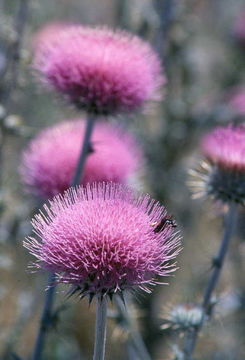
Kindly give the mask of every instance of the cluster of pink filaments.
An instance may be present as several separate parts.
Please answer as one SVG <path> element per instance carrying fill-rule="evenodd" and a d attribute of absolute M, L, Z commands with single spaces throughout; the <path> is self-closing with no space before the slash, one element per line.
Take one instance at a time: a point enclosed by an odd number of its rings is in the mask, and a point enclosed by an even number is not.
<path fill-rule="evenodd" d="M 39 134 L 29 143 L 22 156 L 21 171 L 23 181 L 31 191 L 43 198 L 48 198 L 57 194 L 62 193 L 69 188 L 73 178 L 79 157 L 85 132 L 85 121 L 82 119 L 71 119 L 44 130 Z M 142 154 L 139 146 L 133 136 L 118 126 L 101 121 L 96 124 L 91 139 L 90 151 L 87 157 L 83 174 L 80 183 L 84 185 L 91 182 L 110 181 L 124 183 L 129 177 L 135 173 L 142 163 Z"/>
<path fill-rule="evenodd" d="M 202 151 L 205 156 L 211 163 L 219 166 L 224 169 L 236 171 L 245 172 L 245 126 L 241 125 L 236 127 L 235 126 L 219 127 L 214 130 L 210 133 L 203 137 L 201 145 Z"/>
<path fill-rule="evenodd" d="M 39 36 L 37 46 L 35 46 L 34 67 L 42 76 L 43 81 L 66 97 L 80 108 L 96 114 L 110 114 L 135 110 L 142 106 L 146 100 L 151 100 L 156 98 L 160 87 L 165 81 L 161 73 L 161 63 L 159 58 L 147 43 L 137 37 L 122 31 L 112 31 L 105 27 L 90 28 L 78 25 L 70 26 L 58 27 L 55 37 L 52 26 L 50 32 L 50 36 Z"/>
<path fill-rule="evenodd" d="M 56 273 L 60 282 L 64 282 L 78 286 L 83 295 L 106 294 L 112 295 L 116 291 L 138 287 L 149 292 L 148 286 L 156 283 L 156 277 L 169 275 L 176 267 L 171 262 L 179 252 L 179 238 L 174 235 L 172 226 L 167 222 L 159 231 L 155 231 L 157 225 L 162 219 L 167 217 L 166 209 L 147 196 L 135 197 L 131 190 L 119 184 L 103 183 L 99 184 L 88 185 L 84 188 L 72 189 L 66 192 L 64 196 L 58 196 L 51 201 L 49 207 L 45 206 L 46 216 L 42 212 L 33 219 L 34 232 L 39 236 L 39 240 L 32 237 L 26 240 L 25 246 L 37 258 L 36 267 L 46 269 Z"/>

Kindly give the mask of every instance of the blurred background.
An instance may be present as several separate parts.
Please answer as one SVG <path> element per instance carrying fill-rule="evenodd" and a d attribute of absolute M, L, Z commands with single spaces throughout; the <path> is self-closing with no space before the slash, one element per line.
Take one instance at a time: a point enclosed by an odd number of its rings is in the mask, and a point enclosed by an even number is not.
<path fill-rule="evenodd" d="M 31 232 L 30 219 L 40 205 L 40 201 L 25 192 L 18 173 L 21 152 L 27 142 L 41 129 L 61 120 L 79 115 L 74 109 L 38 86 L 31 68 L 31 46 L 34 33 L 47 22 L 60 21 L 95 25 L 104 24 L 129 30 L 148 40 L 161 56 L 168 81 L 164 91 L 164 100 L 151 105 L 141 114 L 118 118 L 135 132 L 145 152 L 145 167 L 132 182 L 135 187 L 161 201 L 176 218 L 183 237 L 183 250 L 178 260 L 179 269 L 169 281 L 169 286 L 157 286 L 151 295 L 139 293 L 134 301 L 131 312 L 154 360 L 178 359 L 178 350 L 172 344 L 183 344 L 181 334 L 159 329 L 170 308 L 178 304 L 199 302 L 211 268 L 211 260 L 217 250 L 222 232 L 222 208 L 208 201 L 193 200 L 186 184 L 189 169 L 196 166 L 200 160 L 198 142 L 202 134 L 217 125 L 232 122 L 244 122 L 245 112 L 245 3 L 241 0 L 43 0 L 0 0 L 0 229 L 0 358 L 4 360 L 13 359 L 11 354 L 16 353 L 23 359 L 27 359 L 31 354 L 41 310 L 46 280 L 46 274 L 32 274 L 27 271 L 27 265 L 32 259 L 22 245 L 22 241 Z M 197 347 L 196 359 L 225 360 L 243 360 L 245 356 L 244 336 L 245 330 L 244 312 L 245 292 L 243 275 L 245 250 L 244 243 L 245 226 L 244 212 L 241 208 L 238 227 L 229 252 L 218 288 L 214 318 L 204 330 Z M 74 298 L 66 300 L 65 294 L 66 288 L 59 287 L 55 307 L 55 320 L 51 328 L 44 358 L 49 360 L 78 359 L 91 359 L 94 335 L 94 306 Z M 126 333 L 111 315 L 109 326 L 106 359 L 127 359 Z"/>

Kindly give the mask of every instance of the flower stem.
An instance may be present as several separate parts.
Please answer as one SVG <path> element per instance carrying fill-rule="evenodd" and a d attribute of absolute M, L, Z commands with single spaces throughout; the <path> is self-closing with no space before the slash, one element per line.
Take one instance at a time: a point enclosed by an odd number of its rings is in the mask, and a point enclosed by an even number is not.
<path fill-rule="evenodd" d="M 104 360 L 105 353 L 106 333 L 106 327 L 107 307 L 107 301 L 105 297 L 100 298 L 99 296 L 97 299 L 96 319 L 95 338 L 94 351 L 93 360 Z"/>
<path fill-rule="evenodd" d="M 212 295 L 215 288 L 219 280 L 222 268 L 226 254 L 228 250 L 228 247 L 236 225 L 237 215 L 237 205 L 232 202 L 229 204 L 229 208 L 225 218 L 224 227 L 224 233 L 222 241 L 218 252 L 213 261 L 213 269 L 205 291 L 202 304 L 202 308 L 203 314 L 202 319 L 199 325 L 193 330 L 188 332 L 185 342 L 184 346 L 184 350 L 185 360 L 192 360 L 192 355 L 196 345 L 199 333 L 203 326 L 206 317 L 210 315 L 210 308 L 212 300 Z"/>
<path fill-rule="evenodd" d="M 165 57 L 166 46 L 169 39 L 168 40 L 168 35 L 169 29 L 173 20 L 176 4 L 175 0 L 164 0 L 166 1 L 158 0 L 154 0 L 154 4 L 156 9 L 156 12 L 159 18 L 159 26 L 158 31 L 155 37 L 155 46 L 159 53 Z"/>
<path fill-rule="evenodd" d="M 120 315 L 123 319 L 127 327 L 128 333 L 129 331 L 130 342 L 135 351 L 140 359 L 145 360 L 151 360 L 151 358 L 147 350 L 142 338 L 139 333 L 135 330 L 129 315 L 127 309 L 126 305 L 119 296 L 115 295 L 115 303 L 119 312 Z"/>
<path fill-rule="evenodd" d="M 87 155 L 88 156 L 91 137 L 95 122 L 95 117 L 91 115 L 87 117 L 87 121 L 86 125 L 85 134 L 82 144 L 82 146 L 79 159 L 77 165 L 77 166 L 73 179 L 71 183 L 71 186 L 76 186 L 80 184 L 81 179 Z"/>
<path fill-rule="evenodd" d="M 52 309 L 54 301 L 55 289 L 55 284 L 54 286 L 55 279 L 55 275 L 51 273 L 48 280 L 48 288 L 45 295 L 44 305 L 39 327 L 38 335 L 36 341 L 32 358 L 32 360 L 41 360 L 46 336 L 49 325 L 52 323 Z M 89 146 L 93 129 L 95 122 L 95 116 L 88 116 L 87 120 L 84 139 L 83 139 L 81 151 L 80 155 L 74 175 L 71 184 L 71 186 L 79 185 L 83 172 L 86 159 L 89 152 Z"/>

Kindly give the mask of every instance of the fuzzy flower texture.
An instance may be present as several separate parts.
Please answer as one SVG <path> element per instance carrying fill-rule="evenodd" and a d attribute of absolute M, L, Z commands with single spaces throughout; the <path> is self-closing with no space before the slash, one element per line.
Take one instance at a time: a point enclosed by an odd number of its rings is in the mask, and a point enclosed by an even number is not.
<path fill-rule="evenodd" d="M 35 216 L 32 222 L 35 234 L 40 238 L 31 237 L 26 240 L 24 245 L 37 259 L 36 268 L 46 269 L 56 273 L 58 282 L 63 282 L 73 285 L 74 292 L 78 291 L 82 297 L 87 296 L 91 297 L 108 295 L 112 297 L 114 293 L 128 289 L 133 290 L 136 286 L 150 293 L 149 286 L 157 283 L 156 277 L 170 275 L 176 268 L 172 261 L 179 252 L 180 239 L 174 233 L 172 225 L 167 222 L 156 231 L 157 224 L 167 217 L 166 209 L 146 195 L 135 198 L 133 192 L 122 185 L 110 183 L 99 183 L 76 189 L 69 189 L 64 196 L 59 195 L 45 207 L 45 216 L 42 212 Z"/>
<path fill-rule="evenodd" d="M 210 133 L 205 136 L 202 140 L 201 146 L 203 154 L 214 164 L 222 168 L 232 171 L 236 171 L 245 172 L 245 126 L 230 126 L 226 127 L 219 127 L 214 130 Z"/>
<path fill-rule="evenodd" d="M 50 87 L 62 94 L 79 108 L 95 114 L 115 114 L 121 112 L 128 112 L 139 109 L 146 101 L 157 98 L 159 88 L 165 81 L 161 73 L 161 62 L 157 55 L 146 42 L 137 37 L 122 31 L 113 31 L 105 27 L 93 28 L 76 25 L 64 25 L 57 24 L 53 26 L 49 25 L 46 30 L 42 29 L 41 34 L 36 36 L 37 42 L 34 46 L 34 67 L 40 74 L 43 81 Z"/>
<path fill-rule="evenodd" d="M 85 121 L 82 119 L 74 119 L 59 123 L 59 124 L 41 131 L 28 145 L 23 153 L 20 171 L 24 182 L 30 191 L 44 198 L 48 198 L 57 194 L 62 193 L 69 188 L 74 175 L 80 152 L 85 131 Z M 133 136 L 118 126 L 114 126 L 104 122 L 98 122 L 95 127 L 92 135 L 90 152 L 87 158 L 82 179 L 80 184 L 85 184 L 97 181 L 110 181 L 124 183 L 141 166 L 142 160 L 142 153 L 139 146 Z"/>
<path fill-rule="evenodd" d="M 204 155 L 207 158 L 211 165 L 206 184 L 207 188 L 207 192 L 213 195 L 217 198 L 224 201 L 235 201 L 241 203 L 245 203 L 245 125 L 236 126 L 219 127 L 210 133 L 204 136 L 201 143 L 201 148 Z"/>

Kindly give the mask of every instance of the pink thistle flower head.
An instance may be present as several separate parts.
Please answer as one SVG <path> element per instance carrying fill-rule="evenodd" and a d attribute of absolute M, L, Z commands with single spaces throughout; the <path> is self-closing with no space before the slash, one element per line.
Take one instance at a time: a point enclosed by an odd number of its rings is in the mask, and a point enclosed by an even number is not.
<path fill-rule="evenodd" d="M 105 27 L 92 28 L 74 25 L 57 32 L 57 39 L 48 36 L 46 41 L 43 40 L 40 49 L 36 49 L 37 55 L 34 59 L 34 67 L 42 76 L 43 81 L 49 86 L 62 94 L 78 107 L 92 113 L 99 114 L 112 114 L 132 111 L 141 107 L 145 102 L 156 98 L 160 86 L 165 82 L 161 72 L 160 59 L 147 43 L 137 37 L 122 31 L 112 31 Z"/>
<path fill-rule="evenodd" d="M 208 162 L 203 162 L 198 170 L 193 172 L 193 175 L 198 177 L 198 181 L 194 182 L 194 186 L 200 195 L 210 195 L 217 200 L 224 202 L 228 202 L 233 201 L 238 203 L 245 204 L 245 126 L 236 126 L 219 127 L 203 137 L 201 144 L 201 149 L 203 154 L 206 158 Z"/>
<path fill-rule="evenodd" d="M 235 127 L 233 126 L 229 126 L 225 127 L 219 127 L 215 129 L 210 133 L 204 136 L 201 143 L 201 148 L 204 155 L 206 157 L 210 160 L 210 162 L 222 168 L 230 170 L 245 172 L 245 126 L 239 126 Z"/>
<path fill-rule="evenodd" d="M 167 214 L 165 208 L 155 201 L 150 199 L 148 195 L 143 195 L 137 198 L 128 188 L 120 184 L 106 183 L 98 183 L 74 189 L 69 189 L 64 196 L 59 195 L 44 207 L 46 214 L 42 212 L 35 216 L 32 222 L 34 231 L 38 238 L 30 237 L 24 242 L 24 246 L 37 258 L 36 268 L 46 269 L 56 273 L 58 282 L 72 284 L 76 290 L 80 292 L 82 297 L 88 295 L 92 298 L 95 295 L 100 296 L 107 295 L 111 296 L 118 291 L 131 290 L 137 287 L 149 292 L 148 287 L 157 283 L 156 276 L 167 276 L 177 268 L 172 262 L 180 250 L 180 241 L 178 236 L 174 235 L 173 226 L 167 220 Z"/>
<path fill-rule="evenodd" d="M 48 198 L 57 194 L 62 193 L 69 188 L 76 168 L 85 132 L 85 122 L 82 118 L 73 120 L 65 121 L 44 130 L 31 141 L 23 152 L 20 170 L 23 181 L 27 186 L 30 191 L 44 198 Z M 97 181 L 110 181 L 124 183 L 130 176 L 136 172 L 143 162 L 141 149 L 132 135 L 119 127 L 105 122 L 98 122 L 95 126 L 91 140 L 91 148 L 86 160 L 83 176 L 81 180 L 81 184 L 85 184 Z"/>

